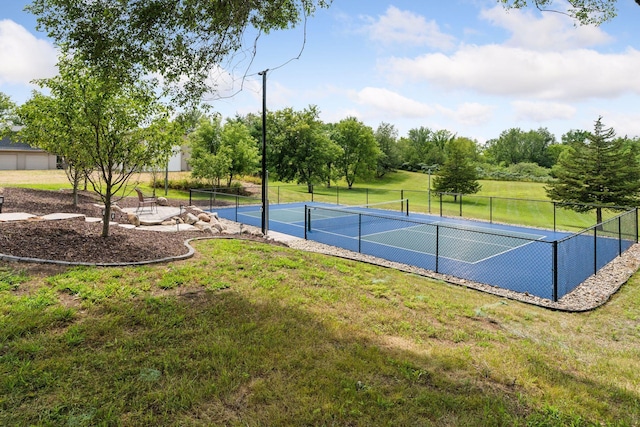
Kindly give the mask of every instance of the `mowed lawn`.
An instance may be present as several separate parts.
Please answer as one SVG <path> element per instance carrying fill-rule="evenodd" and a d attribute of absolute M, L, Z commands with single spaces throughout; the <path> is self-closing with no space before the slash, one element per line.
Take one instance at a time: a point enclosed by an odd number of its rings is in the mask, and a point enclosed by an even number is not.
<path fill-rule="evenodd" d="M 519 426 L 631 426 L 640 424 L 640 277 L 637 273 L 605 306 L 587 313 L 556 312 L 415 275 L 363 263 L 256 242 L 225 239 L 196 242 L 197 254 L 192 260 L 154 266 L 118 268 L 73 268 L 55 274 L 49 269 L 26 270 L 22 264 L 0 263 L 0 425 L 73 426 L 298 426 Z M 543 186 L 514 182 L 510 192 L 526 198 Z M 407 184 L 425 176 L 401 173 L 388 179 Z M 483 191 L 501 193 L 505 184 L 483 182 Z"/>
<path fill-rule="evenodd" d="M 76 268 L 57 274 L 28 275 L 16 264 L 5 264 L 0 273 L 0 425 L 247 426 L 335 425 L 364 426 L 488 426 L 638 425 L 640 421 L 640 282 L 636 274 L 606 306 L 591 312 L 574 314 L 551 311 L 402 272 L 353 261 L 256 242 L 220 239 L 197 242 L 197 257 L 180 263 L 134 268 Z"/>

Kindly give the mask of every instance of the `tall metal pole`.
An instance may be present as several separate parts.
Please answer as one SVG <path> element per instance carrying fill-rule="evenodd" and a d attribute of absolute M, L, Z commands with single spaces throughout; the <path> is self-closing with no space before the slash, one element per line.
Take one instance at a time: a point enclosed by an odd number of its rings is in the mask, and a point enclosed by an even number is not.
<path fill-rule="evenodd" d="M 262 186 L 262 229 L 261 227 L 262 234 L 266 236 L 268 232 L 268 177 L 266 165 L 266 81 L 268 69 L 258 73 L 263 79 L 262 119 L 262 168 L 261 172 Z"/>

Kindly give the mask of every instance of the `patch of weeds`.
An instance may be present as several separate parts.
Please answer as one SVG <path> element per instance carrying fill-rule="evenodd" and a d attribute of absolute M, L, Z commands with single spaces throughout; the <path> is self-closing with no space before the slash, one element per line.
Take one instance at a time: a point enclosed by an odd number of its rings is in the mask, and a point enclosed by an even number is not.
<path fill-rule="evenodd" d="M 136 287 L 130 284 L 136 280 L 130 279 L 132 275 L 123 273 L 123 269 L 112 269 L 89 267 L 79 267 L 55 276 L 50 277 L 46 280 L 57 292 L 64 292 L 76 296 L 84 301 L 95 303 L 114 297 L 124 299 L 138 296 L 142 291 Z"/>
<path fill-rule="evenodd" d="M 72 346 L 76 346 L 82 344 L 85 340 L 85 334 L 82 327 L 78 325 L 71 325 L 63 335 L 63 339 L 67 345 Z"/>
<path fill-rule="evenodd" d="M 231 284 L 227 282 L 218 280 L 216 279 L 212 279 L 212 280 L 204 284 L 205 288 L 210 291 L 213 291 L 227 289 L 231 287 Z"/>
<path fill-rule="evenodd" d="M 11 268 L 0 268 L 0 291 L 12 290 L 16 290 L 20 284 L 25 282 L 29 280 L 28 276 L 23 270 L 17 271 Z"/>
<path fill-rule="evenodd" d="M 555 407 L 547 406 L 542 412 L 536 413 L 528 417 L 525 424 L 529 427 L 558 426 L 580 427 L 594 425 L 589 423 L 580 416 L 565 414 Z"/>

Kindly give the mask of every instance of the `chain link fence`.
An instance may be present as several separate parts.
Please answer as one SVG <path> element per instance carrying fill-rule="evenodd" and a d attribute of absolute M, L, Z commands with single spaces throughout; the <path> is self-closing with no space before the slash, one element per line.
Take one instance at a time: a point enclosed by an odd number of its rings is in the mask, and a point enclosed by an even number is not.
<path fill-rule="evenodd" d="M 557 301 L 593 274 L 637 242 L 637 210 L 633 209 L 596 226 L 561 240 L 546 240 L 533 229 L 530 233 L 490 230 L 479 225 L 467 226 L 435 222 L 429 223 L 408 218 L 360 212 L 355 210 L 317 207 L 305 207 L 305 238 L 357 252 L 434 271 L 439 273 Z"/>
<path fill-rule="evenodd" d="M 638 214 L 635 208 L 619 214 L 620 207 L 603 209 L 604 222 L 587 228 L 578 225 L 593 215 L 582 214 L 580 222 L 568 206 L 547 201 L 461 195 L 439 193 L 435 199 L 427 192 L 396 190 L 358 190 L 335 187 L 303 193 L 286 187 L 271 187 L 269 195 L 272 202 L 283 203 L 299 202 L 300 210 L 306 201 L 346 205 L 378 204 L 385 200 L 391 205 L 401 207 L 393 215 L 386 211 L 375 213 L 365 206 L 358 210 L 341 207 L 304 207 L 304 237 L 311 240 L 477 282 L 557 301 L 638 241 Z M 261 195 L 246 196 L 206 190 L 190 190 L 190 204 L 212 211 L 216 209 L 223 218 L 261 227 Z M 515 224 L 567 230 L 582 229 L 560 240 L 545 240 L 531 227 L 529 233 L 516 233 L 488 228 L 495 223 Z M 269 229 L 302 237 L 300 227 L 285 222 L 269 223 Z M 443 218 L 433 217 L 428 221 L 408 216 L 409 206 L 403 197 L 410 197 L 412 213 L 430 210 Z M 485 220 L 474 226 L 464 226 L 451 223 L 452 217 L 462 217 Z M 532 210 L 531 217 L 543 222 L 530 224 L 516 213 L 524 209 Z M 392 200 L 393 195 L 402 199 Z"/>

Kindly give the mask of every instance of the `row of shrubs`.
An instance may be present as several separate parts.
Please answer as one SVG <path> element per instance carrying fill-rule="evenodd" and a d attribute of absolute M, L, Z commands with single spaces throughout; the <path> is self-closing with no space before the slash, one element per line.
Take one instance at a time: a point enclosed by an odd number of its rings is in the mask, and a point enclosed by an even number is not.
<path fill-rule="evenodd" d="M 546 168 L 534 163 L 519 163 L 508 166 L 495 165 L 486 163 L 476 165 L 476 169 L 479 179 L 506 181 L 549 182 L 552 178 L 551 169 Z M 427 165 L 421 164 L 414 166 L 407 163 L 401 165 L 400 169 L 409 171 L 427 173 L 431 170 L 432 174 L 437 174 L 437 167 L 434 165 Z"/>

